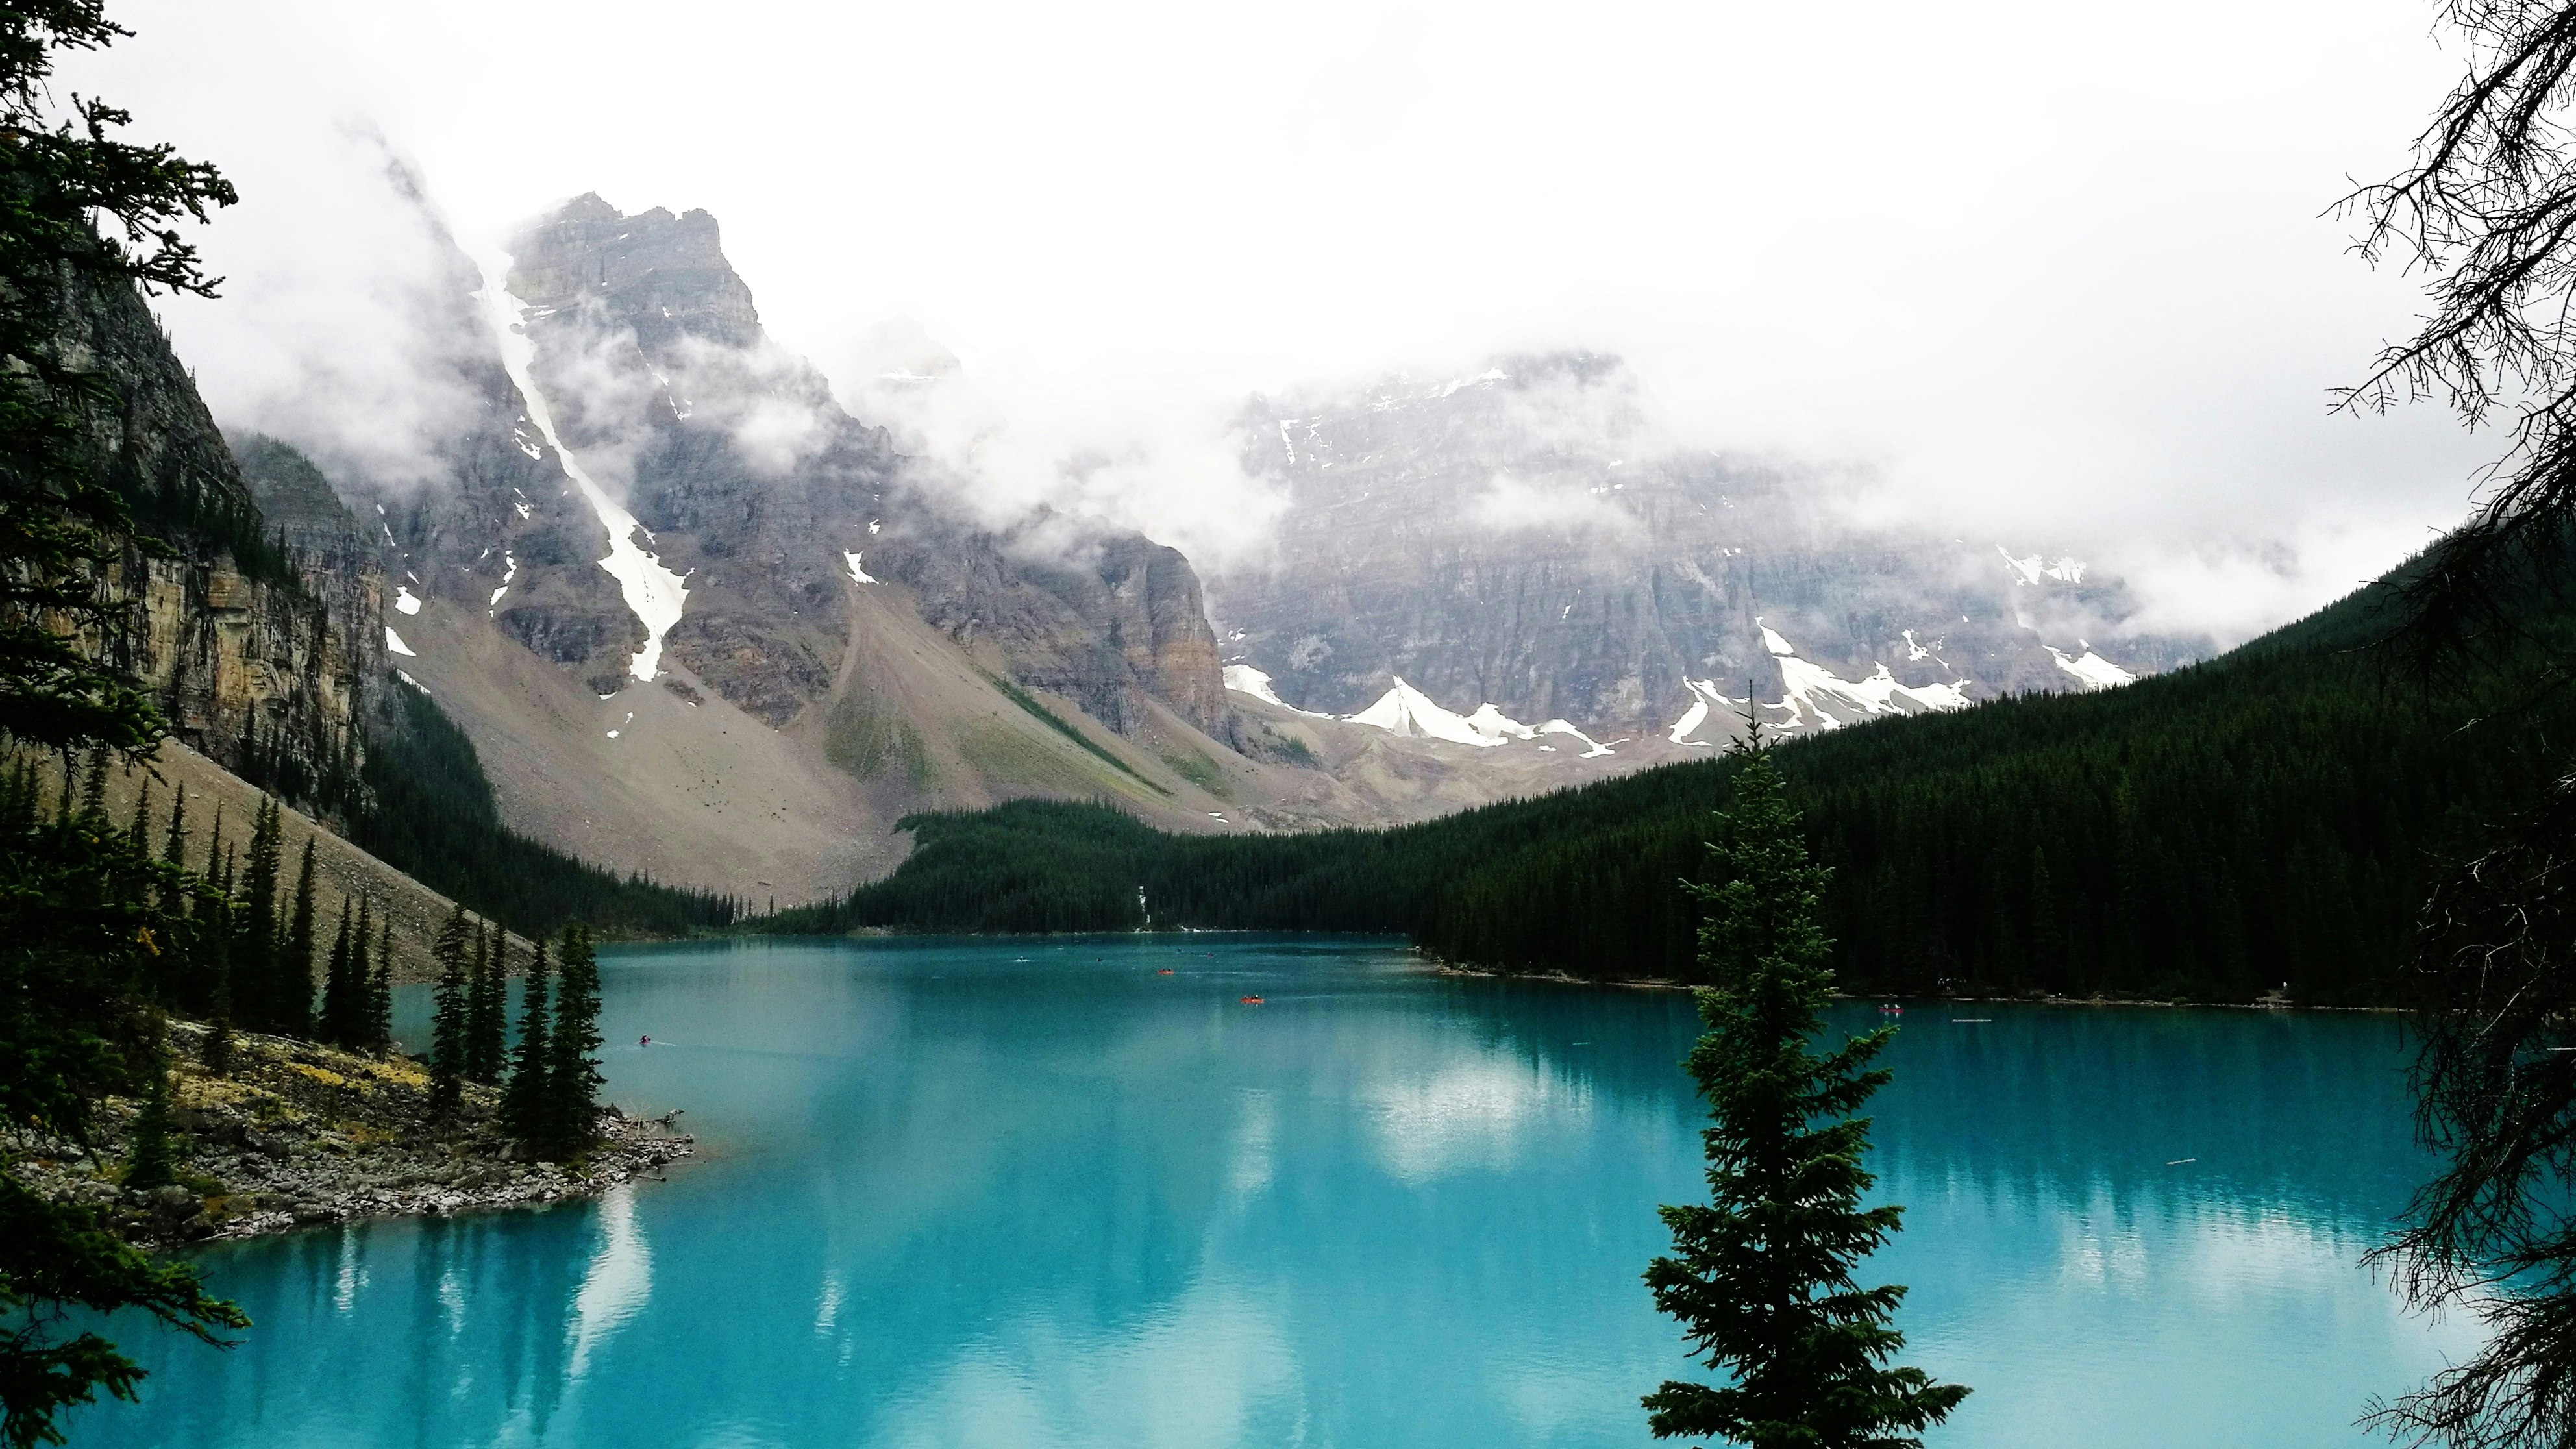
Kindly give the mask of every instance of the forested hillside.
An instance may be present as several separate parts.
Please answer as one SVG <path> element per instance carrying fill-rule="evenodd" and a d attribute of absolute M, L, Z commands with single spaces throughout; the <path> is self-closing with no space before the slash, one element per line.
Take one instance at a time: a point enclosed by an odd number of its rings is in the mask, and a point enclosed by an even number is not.
<path fill-rule="evenodd" d="M 2374 646 L 2391 621 L 2396 590 L 2385 581 L 2220 659 L 2101 694 L 2006 699 L 1957 714 L 1892 719 L 1785 744 L 1777 756 L 1835 881 L 1826 905 L 1843 983 L 1864 992 L 2037 992 L 2248 1000 L 2284 985 L 2295 1000 L 2356 1003 L 2386 997 L 2431 861 L 2547 779 L 2552 743 L 2576 739 L 2576 698 L 2558 687 L 2576 640 L 2565 588 L 2531 589 L 2520 639 L 2498 642 L 2474 677 L 2432 685 L 2391 668 Z M 1676 880 L 1698 877 L 1713 813 L 1727 802 L 1732 762 L 1711 759 L 1392 831 L 1176 838 L 1097 807 L 1023 802 L 987 812 L 915 818 L 917 851 L 892 878 L 780 921 L 799 929 L 1059 930 L 1176 927 L 1402 931 L 1454 962 L 1606 978 L 1689 978 L 1695 920 Z"/>
<path fill-rule="evenodd" d="M 694 928 L 727 926 L 739 912 L 739 902 L 717 894 L 669 886 L 601 868 L 510 830 L 502 821 L 471 741 L 420 689 L 388 679 L 379 700 L 361 773 L 368 799 L 349 821 L 353 841 L 432 888 L 525 934 L 540 935 L 576 921 L 617 934 L 685 935 Z"/>
<path fill-rule="evenodd" d="M 348 739 L 355 748 L 328 756 L 336 768 L 314 769 L 292 731 L 249 729 L 225 762 L 243 780 L 340 823 L 350 840 L 432 889 L 524 934 L 542 934 L 576 921 L 617 933 L 668 935 L 730 923 L 738 906 L 722 895 L 663 886 L 596 866 L 510 830 L 499 815 L 488 779 L 470 741 L 419 686 L 380 666 L 357 693 L 366 705 Z M 254 432 L 223 440 L 256 504 L 238 531 L 245 538 L 269 538 L 284 579 L 366 616 L 362 633 L 372 639 L 384 622 L 367 581 L 380 569 L 374 545 L 318 467 L 290 445 Z M 360 753 L 364 762 L 350 770 L 343 761 Z"/>

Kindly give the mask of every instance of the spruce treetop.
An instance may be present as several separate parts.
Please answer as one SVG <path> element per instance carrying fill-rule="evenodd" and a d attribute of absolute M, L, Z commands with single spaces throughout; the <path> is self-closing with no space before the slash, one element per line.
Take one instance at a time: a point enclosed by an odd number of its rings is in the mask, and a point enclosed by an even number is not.
<path fill-rule="evenodd" d="M 1917 1445 L 1915 1434 L 1943 1420 L 1969 1391 L 1888 1362 L 1904 1344 L 1891 1322 L 1906 1290 L 1899 1286 L 1862 1287 L 1855 1276 L 1861 1261 L 1899 1229 L 1901 1208 L 1860 1206 L 1874 1179 L 1862 1164 L 1870 1122 L 1852 1115 L 1889 1077 L 1871 1064 L 1894 1032 L 1885 1026 L 1821 1054 L 1809 1051 L 1831 991 L 1830 949 L 1817 915 L 1828 871 L 1809 858 L 1798 817 L 1759 735 L 1739 747 L 1734 803 L 1710 848 L 1712 884 L 1684 884 L 1703 906 L 1699 959 L 1711 983 L 1695 993 L 1706 1026 L 1686 1064 L 1712 1111 L 1703 1137 L 1710 1201 L 1661 1208 L 1676 1251 L 1651 1263 L 1644 1277 L 1660 1310 L 1680 1320 L 1696 1357 L 1732 1376 L 1722 1386 L 1670 1380 L 1644 1399 L 1656 1437 L 1709 1437 L 1769 1449 Z"/>

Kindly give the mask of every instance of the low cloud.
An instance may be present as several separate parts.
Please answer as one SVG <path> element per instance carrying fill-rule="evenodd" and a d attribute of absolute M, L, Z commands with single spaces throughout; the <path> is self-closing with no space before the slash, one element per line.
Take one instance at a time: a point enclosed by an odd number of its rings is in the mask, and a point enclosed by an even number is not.
<path fill-rule="evenodd" d="M 1615 502 L 1609 486 L 1573 481 L 1542 483 L 1497 472 L 1486 490 L 1470 502 L 1467 517 L 1476 526 L 1496 531 L 1546 531 L 1632 537 L 1643 532 L 1639 521 Z"/>
<path fill-rule="evenodd" d="M 1148 425 L 1107 421 L 1068 398 L 1025 417 L 1006 414 L 959 360 L 911 320 L 895 320 L 868 330 L 834 358 L 835 394 L 863 422 L 888 428 L 899 450 L 917 460 L 917 482 L 980 526 L 1007 537 L 1023 553 L 1057 554 L 1106 529 L 1137 532 L 1184 551 L 1202 574 L 1261 562 L 1268 554 L 1288 498 L 1274 482 L 1247 474 L 1231 414 L 1208 408 Z"/>
<path fill-rule="evenodd" d="M 465 430 L 482 404 L 475 373 L 491 355 L 469 298 L 477 283 L 408 163 L 372 128 L 355 122 L 278 141 L 282 151 L 260 152 L 241 180 L 246 202 L 207 237 L 208 262 L 225 276 L 221 301 L 165 305 L 180 354 L 199 363 L 198 387 L 220 422 L 286 438 L 338 475 L 356 474 L 398 489 L 433 484 L 447 473 L 439 448 Z M 300 172 L 300 184 L 264 189 L 256 179 L 279 167 Z"/>
<path fill-rule="evenodd" d="M 789 472 L 828 447 L 841 422 L 827 383 L 807 361 L 772 342 L 739 349 L 699 336 L 684 336 L 669 350 L 657 380 L 689 409 L 689 419 L 725 429 L 754 469 L 776 476 Z"/>
<path fill-rule="evenodd" d="M 2435 540 L 2435 533 L 2419 523 L 2382 517 L 2313 528 L 2296 540 L 2231 539 L 2185 549 L 2148 542 L 2106 550 L 2101 563 L 2125 581 L 2140 607 L 2120 624 L 2121 633 L 2208 636 L 2225 649 L 2300 617 L 2374 580 Z"/>

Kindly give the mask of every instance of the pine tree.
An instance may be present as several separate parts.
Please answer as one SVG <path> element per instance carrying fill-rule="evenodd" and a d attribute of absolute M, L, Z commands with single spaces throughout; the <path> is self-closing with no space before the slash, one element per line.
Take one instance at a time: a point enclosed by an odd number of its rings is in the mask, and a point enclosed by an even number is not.
<path fill-rule="evenodd" d="M 235 929 L 230 960 L 235 1010 L 257 1027 L 274 1027 L 281 1014 L 278 967 L 281 950 L 277 905 L 281 861 L 280 818 L 275 802 L 264 796 L 255 817 L 252 839 L 243 858 L 238 891 L 227 890 L 236 899 Z"/>
<path fill-rule="evenodd" d="M 208 1029 L 200 1044 L 200 1059 L 208 1071 L 218 1076 L 229 1075 L 233 1058 L 233 1010 L 231 986 L 230 953 L 236 932 L 229 900 L 218 888 L 209 888 L 198 895 L 190 918 L 192 940 L 199 954 L 206 978 Z"/>
<path fill-rule="evenodd" d="M 134 810 L 128 832 L 128 847 L 137 856 L 149 859 L 149 842 L 151 777 L 147 775 L 141 781 L 137 793 Z"/>
<path fill-rule="evenodd" d="M 559 1158 L 577 1157 L 595 1142 L 597 1129 L 598 1049 L 604 1044 L 596 1026 L 600 1008 L 599 982 L 592 942 L 585 926 L 567 925 L 561 940 L 559 992 L 548 1050 L 547 1082 L 550 1104 L 547 1113 L 546 1149 Z"/>
<path fill-rule="evenodd" d="M 186 867 L 185 849 L 186 841 L 185 825 L 186 811 L 185 788 L 183 783 L 175 788 L 169 828 L 165 836 L 161 858 L 166 863 L 183 871 Z M 186 891 L 184 885 L 175 878 L 165 889 L 162 903 L 165 913 L 175 916 L 183 909 Z"/>
<path fill-rule="evenodd" d="M 507 937 L 487 924 L 477 927 L 469 1022 L 469 1044 L 467 1074 L 470 1079 L 487 1085 L 499 1082 L 506 1055 L 507 976 L 505 960 Z"/>
<path fill-rule="evenodd" d="M 110 749 L 136 764 L 169 733 L 148 686 L 129 672 L 141 610 L 131 602 L 140 562 L 172 551 L 136 527 L 125 491 L 156 474 L 193 490 L 199 469 L 143 470 L 100 430 L 128 423 L 131 403 L 94 347 L 72 345 L 77 320 L 98 301 L 156 289 L 212 293 L 176 221 L 204 218 L 233 194 L 213 168 L 121 134 L 130 117 L 96 95 L 67 90 L 51 76 L 57 56 L 98 50 L 126 34 L 95 0 L 13 0 L 0 18 L 0 359 L 0 691 L 0 733 L 13 747 L 90 754 L 97 777 Z M 101 821 L 78 830 L 31 829 L 0 840 L 0 1119 L 8 1122 L 0 1165 L 25 1133 L 82 1141 L 106 1092 L 131 1089 L 148 1065 L 104 1045 L 137 1038 L 154 976 L 153 941 L 166 935 L 157 866 Z M 92 1205 L 45 1199 L 12 1171 L 0 1173 L 0 1294 L 10 1322 L 0 1337 L 0 1441 L 16 1446 L 60 1441 L 59 1413 L 104 1394 L 131 1399 L 145 1371 L 101 1332 L 136 1322 L 126 1308 L 205 1340 L 246 1321 L 235 1307 L 206 1297 L 188 1266 L 157 1263 L 100 1230 Z"/>
<path fill-rule="evenodd" d="M 1859 1207 L 1874 1178 L 1862 1165 L 1869 1120 L 1850 1116 L 1889 1076 L 1868 1066 L 1894 1033 L 1885 1026 L 1820 1057 L 1808 1052 L 1833 982 L 1818 904 L 1830 872 L 1809 860 L 1799 818 L 1757 730 L 1739 752 L 1734 809 L 1721 816 L 1722 836 L 1709 844 L 1714 884 L 1685 886 L 1704 906 L 1699 957 L 1709 985 L 1695 992 L 1707 1027 L 1686 1064 L 1711 1105 L 1712 1125 L 1704 1132 L 1711 1202 L 1661 1208 L 1677 1254 L 1655 1260 L 1644 1275 L 1660 1310 L 1681 1320 L 1696 1351 L 1734 1380 L 1724 1387 L 1670 1380 L 1644 1399 L 1656 1437 L 1713 1437 L 1766 1449 L 1919 1445 L 1912 1435 L 1943 1420 L 1969 1390 L 1935 1383 L 1918 1368 L 1885 1366 L 1904 1341 L 1890 1323 L 1906 1289 L 1858 1287 L 1852 1270 L 1900 1227 L 1900 1207 Z"/>
<path fill-rule="evenodd" d="M 279 963 L 277 1017 L 280 1030 L 301 1036 L 311 1030 L 314 992 L 313 979 L 315 944 L 315 841 L 308 835 L 302 852 L 291 917 Z"/>
<path fill-rule="evenodd" d="M 231 847 L 222 837 L 222 811 L 219 805 L 211 826 L 207 883 L 193 901 L 190 919 L 192 940 L 202 960 L 208 1013 L 208 1030 L 200 1045 L 200 1057 L 208 1072 L 228 1076 L 232 1063 L 234 1010 L 232 959 L 240 928 L 232 901 L 233 859 Z"/>
<path fill-rule="evenodd" d="M 389 915 L 380 925 L 376 967 L 368 983 L 366 1026 L 366 1049 L 379 1055 L 389 1052 L 393 1047 L 391 1006 L 392 966 L 391 924 Z M 362 902 L 361 930 L 357 933 L 363 943 L 365 906 Z"/>
<path fill-rule="evenodd" d="M 122 1183 L 128 1190 L 148 1190 L 176 1182 L 176 1161 L 171 1132 L 172 1127 L 166 1067 L 156 1051 L 143 1071 L 143 1093 L 130 1134 L 128 1167 Z"/>
<path fill-rule="evenodd" d="M 547 1116 L 552 1100 L 547 1078 L 551 1052 L 547 942 L 540 937 L 533 944 L 533 960 L 526 977 L 522 1000 L 519 1038 L 511 1058 L 511 1070 L 500 1101 L 503 1131 L 525 1143 L 538 1143 L 547 1137 Z"/>
<path fill-rule="evenodd" d="M 103 746 L 96 746 L 89 754 L 82 791 L 80 815 L 104 820 L 107 773 L 107 752 Z"/>
<path fill-rule="evenodd" d="M 432 954 L 440 973 L 436 984 L 430 1064 L 432 1081 L 431 1104 L 434 1111 L 452 1110 L 460 1099 L 465 1065 L 470 961 L 466 920 L 462 905 L 458 905 L 433 939 Z"/>
<path fill-rule="evenodd" d="M 360 936 L 353 954 L 351 902 L 344 896 L 335 939 L 328 960 L 317 1032 L 318 1039 L 349 1049 L 357 1049 L 363 1029 L 364 997 L 356 967 L 366 942 Z"/>

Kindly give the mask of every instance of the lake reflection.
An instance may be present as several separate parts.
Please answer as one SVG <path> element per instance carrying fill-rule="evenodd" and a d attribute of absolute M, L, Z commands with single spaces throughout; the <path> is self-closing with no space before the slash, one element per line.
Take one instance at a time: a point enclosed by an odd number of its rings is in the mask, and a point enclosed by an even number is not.
<path fill-rule="evenodd" d="M 1646 1445 L 1638 1395 L 1687 1366 L 1636 1277 L 1662 1243 L 1654 1205 L 1699 1193 L 1698 1108 L 1675 1064 L 1697 1029 L 1686 997 L 1437 977 L 1381 942 L 1198 937 L 1003 943 L 754 944 L 621 950 L 605 959 L 610 1094 L 632 1111 L 685 1107 L 710 1156 L 593 1205 L 309 1233 L 207 1253 L 208 1275 L 258 1320 L 249 1344 L 228 1356 L 148 1339 L 146 1402 L 82 1412 L 76 1445 L 1268 1446 Z M 1877 1101 L 1877 1165 L 1909 1228 L 1871 1272 L 1909 1285 L 1910 1360 L 1978 1390 L 1935 1444 L 2367 1444 L 2350 1422 L 2370 1394 L 2402 1391 L 2467 1341 L 2405 1318 L 2355 1264 L 2414 1179 L 2396 1026 L 2381 1018 L 1917 1006 L 1887 1059 L 1899 1081 Z M 1856 1005 L 1835 1014 L 1855 1030 L 1880 1018 Z"/>

